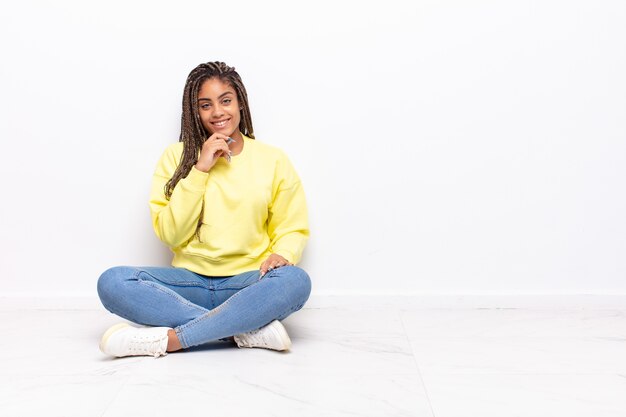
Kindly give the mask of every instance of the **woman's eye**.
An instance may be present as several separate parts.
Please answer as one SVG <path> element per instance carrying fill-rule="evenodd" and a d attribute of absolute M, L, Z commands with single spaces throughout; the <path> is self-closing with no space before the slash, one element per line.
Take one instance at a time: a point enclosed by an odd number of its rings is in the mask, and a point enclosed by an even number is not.
<path fill-rule="evenodd" d="M 229 104 L 231 103 L 231 99 L 225 99 L 223 102 L 223 104 Z"/>
<path fill-rule="evenodd" d="M 199 107 L 202 109 L 207 109 L 211 106 L 210 105 L 206 103 L 204 104 L 203 104 Z"/>

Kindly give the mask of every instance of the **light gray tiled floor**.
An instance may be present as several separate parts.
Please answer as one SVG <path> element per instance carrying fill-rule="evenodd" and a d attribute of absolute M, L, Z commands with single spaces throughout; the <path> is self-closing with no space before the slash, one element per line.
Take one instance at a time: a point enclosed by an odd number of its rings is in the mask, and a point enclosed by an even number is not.
<path fill-rule="evenodd" d="M 144 358 L 109 359 L 100 353 L 97 346 L 102 331 L 119 320 L 103 310 L 30 310 L 0 311 L 4 337 L 0 339 L 0 416 L 88 417 L 197 416 L 426 416 L 442 417 L 493 416 L 626 416 L 626 310 L 584 310 L 360 308 L 352 305 L 304 309 L 283 321 L 294 342 L 289 354 L 257 349 L 239 349 L 228 343 L 221 342 L 156 359 Z"/>

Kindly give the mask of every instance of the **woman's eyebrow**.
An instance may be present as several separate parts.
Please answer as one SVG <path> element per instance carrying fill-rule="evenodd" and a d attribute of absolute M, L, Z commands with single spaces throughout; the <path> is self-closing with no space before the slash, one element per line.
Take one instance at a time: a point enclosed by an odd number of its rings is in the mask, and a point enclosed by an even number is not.
<path fill-rule="evenodd" d="M 224 96 L 228 94 L 233 94 L 233 92 L 229 91 L 227 91 L 219 96 L 218 99 L 223 97 Z M 211 101 L 211 99 L 209 98 L 198 98 L 198 101 Z"/>

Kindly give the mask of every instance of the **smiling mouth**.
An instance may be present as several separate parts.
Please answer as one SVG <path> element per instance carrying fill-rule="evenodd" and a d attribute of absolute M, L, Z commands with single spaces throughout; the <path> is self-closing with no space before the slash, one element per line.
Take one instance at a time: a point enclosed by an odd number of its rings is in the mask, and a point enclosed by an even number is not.
<path fill-rule="evenodd" d="M 228 119 L 224 120 L 215 122 L 211 122 L 212 125 L 218 128 L 224 127 L 228 122 L 231 119 Z"/>

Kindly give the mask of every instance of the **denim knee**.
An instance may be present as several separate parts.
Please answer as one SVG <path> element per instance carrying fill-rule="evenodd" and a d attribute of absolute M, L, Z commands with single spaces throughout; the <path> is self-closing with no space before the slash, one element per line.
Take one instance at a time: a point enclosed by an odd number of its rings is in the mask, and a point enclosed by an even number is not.
<path fill-rule="evenodd" d="M 111 311 L 111 305 L 114 303 L 115 299 L 119 299 L 122 295 L 123 289 L 123 283 L 129 279 L 136 271 L 135 268 L 123 266 L 118 266 L 107 269 L 99 278 L 97 284 L 97 292 L 102 303 L 107 310 Z"/>
<path fill-rule="evenodd" d="M 283 286 L 287 296 L 295 307 L 294 311 L 299 310 L 305 304 L 309 297 L 311 292 L 311 281 L 309 275 L 302 268 L 295 266 L 283 266 L 275 271 L 280 271 L 278 275 L 284 276 Z"/>
<path fill-rule="evenodd" d="M 298 283 L 299 293 L 301 297 L 298 309 L 301 308 L 308 299 L 310 295 L 312 286 L 311 280 L 307 272 L 302 269 L 298 267 L 293 267 L 296 271 L 295 275 L 294 273 L 295 281 Z"/>

